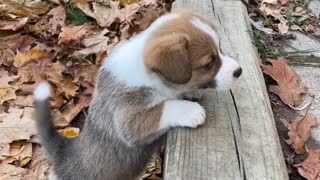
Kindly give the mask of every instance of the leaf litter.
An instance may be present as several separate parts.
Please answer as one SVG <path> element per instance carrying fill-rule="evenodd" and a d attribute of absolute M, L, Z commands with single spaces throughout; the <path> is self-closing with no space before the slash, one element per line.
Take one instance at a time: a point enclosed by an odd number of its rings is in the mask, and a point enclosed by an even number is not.
<path fill-rule="evenodd" d="M 272 64 L 270 65 L 266 65 L 262 63 L 260 65 L 264 73 L 270 76 L 277 82 L 277 83 L 276 87 L 275 85 L 270 86 L 269 90 L 274 93 L 278 95 L 282 101 L 283 102 L 287 105 L 292 106 L 298 106 L 302 104 L 303 100 L 301 95 L 307 93 L 307 87 L 301 84 L 300 84 L 298 75 L 293 69 L 288 66 L 288 64 L 287 60 L 281 57 L 276 60 L 268 60 Z"/>
<path fill-rule="evenodd" d="M 172 0 L 122 0 L 118 1 L 102 0 L 85 1 L 81 0 L 74 0 L 66 3 L 58 0 L 43 1 L 39 0 L 27 0 L 23 1 L 13 0 L 0 0 L 0 12 L 2 16 L 0 22 L 0 130 L 0 179 L 47 179 L 50 164 L 43 155 L 43 151 L 40 147 L 35 126 L 34 107 L 32 93 L 37 84 L 44 80 L 49 81 L 53 89 L 51 104 L 54 122 L 60 134 L 69 138 L 74 138 L 80 134 L 81 128 L 74 126 L 74 121 L 80 121 L 80 117 L 89 105 L 94 88 L 96 74 L 101 64 L 115 46 L 147 28 L 156 18 L 170 11 Z M 153 179 L 160 176 L 161 168 L 158 158 L 148 166 L 147 174 L 144 175 L 144 179 Z"/>
<path fill-rule="evenodd" d="M 295 111 L 302 110 L 307 107 L 305 116 L 297 116 L 291 120 L 292 119 L 281 119 L 284 125 L 288 130 L 287 134 L 288 138 L 284 141 L 293 149 L 295 154 L 298 155 L 309 154 L 309 157 L 305 160 L 293 166 L 297 168 L 300 175 L 310 180 L 317 179 L 319 171 L 320 162 L 319 159 L 312 159 L 317 157 L 309 153 L 318 152 L 320 149 L 309 150 L 306 145 L 310 141 L 311 137 L 312 129 L 313 128 L 318 126 L 318 118 L 314 115 L 308 112 L 312 102 L 306 103 L 303 107 L 305 108 L 298 108 L 296 107 L 304 103 L 303 97 L 302 95 L 307 93 L 307 87 L 304 85 L 302 85 L 299 79 L 299 75 L 288 65 L 288 61 L 284 57 L 280 57 L 277 59 L 269 59 L 264 63 L 260 62 L 260 66 L 265 74 L 269 76 L 275 81 L 277 85 L 269 85 L 269 91 L 277 95 L 283 103 Z M 291 123 L 286 122 L 290 120 Z"/>
<path fill-rule="evenodd" d="M 293 39 L 296 37 L 290 32 L 298 31 L 316 39 L 320 37 L 320 31 L 319 16 L 307 9 L 308 1 L 268 0 L 253 0 L 248 6 L 250 21 L 254 30 L 254 42 L 262 60 L 260 66 L 265 75 L 265 79 L 267 83 L 273 105 L 276 120 L 282 121 L 284 125 L 284 131 L 281 126 L 277 125 L 280 136 L 294 151 L 288 150 L 282 143 L 282 147 L 288 164 L 288 171 L 291 179 L 295 179 L 300 175 L 309 180 L 320 179 L 319 174 L 320 161 L 319 160 L 319 151 L 318 146 L 314 143 L 314 139 L 310 137 L 312 133 L 312 129 L 318 126 L 319 118 L 308 112 L 313 102 L 305 102 L 304 99 L 307 99 L 306 95 L 313 96 L 308 94 L 308 88 L 300 82 L 300 76 L 288 65 L 291 56 L 296 54 L 300 56 L 312 51 L 297 50 L 293 52 L 286 52 L 284 48 L 288 39 Z M 297 115 L 304 111 L 305 115 Z M 309 155 L 306 160 L 303 155 Z M 287 137 L 282 134 L 286 133 Z M 280 99 L 275 98 L 276 96 Z"/>

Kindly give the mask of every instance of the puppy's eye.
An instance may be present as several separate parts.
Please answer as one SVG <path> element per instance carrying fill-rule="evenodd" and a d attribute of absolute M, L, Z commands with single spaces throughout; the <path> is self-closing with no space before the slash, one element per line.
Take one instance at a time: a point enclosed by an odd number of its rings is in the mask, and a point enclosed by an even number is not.
<path fill-rule="evenodd" d="M 215 60 L 216 62 L 215 57 L 212 56 L 209 63 L 204 66 L 204 68 L 208 70 L 212 69 L 212 68 L 215 64 Z"/>

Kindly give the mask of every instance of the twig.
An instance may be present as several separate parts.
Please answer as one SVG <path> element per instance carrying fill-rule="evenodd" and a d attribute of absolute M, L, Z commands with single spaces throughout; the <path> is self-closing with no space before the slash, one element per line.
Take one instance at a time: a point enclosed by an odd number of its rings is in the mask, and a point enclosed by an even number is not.
<path fill-rule="evenodd" d="M 315 95 L 311 95 L 312 98 L 310 102 L 306 104 L 308 104 L 308 105 L 307 109 L 303 117 L 302 119 L 301 117 L 301 120 L 305 118 L 307 115 L 311 106 L 313 101 L 314 101 Z M 304 109 L 304 108 L 303 107 L 303 109 Z"/>

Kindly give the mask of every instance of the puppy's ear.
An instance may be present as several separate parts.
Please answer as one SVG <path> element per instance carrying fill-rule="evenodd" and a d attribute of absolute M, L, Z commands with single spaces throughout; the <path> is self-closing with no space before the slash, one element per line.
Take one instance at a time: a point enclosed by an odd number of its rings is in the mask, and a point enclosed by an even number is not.
<path fill-rule="evenodd" d="M 145 50 L 145 63 L 148 68 L 152 71 L 160 74 L 167 80 L 173 83 L 179 84 L 183 84 L 188 82 L 191 78 L 192 74 L 192 68 L 187 49 L 188 47 L 188 40 L 186 34 L 172 34 L 159 37 L 150 40 Z"/>

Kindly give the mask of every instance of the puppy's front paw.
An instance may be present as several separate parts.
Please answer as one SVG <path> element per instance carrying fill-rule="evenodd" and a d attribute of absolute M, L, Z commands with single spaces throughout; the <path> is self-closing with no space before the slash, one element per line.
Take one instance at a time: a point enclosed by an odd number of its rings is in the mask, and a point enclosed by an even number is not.
<path fill-rule="evenodd" d="M 178 126 L 195 128 L 201 125 L 205 122 L 206 114 L 204 108 L 199 104 L 195 102 L 186 101 L 184 107 L 182 107 L 185 111 L 181 118 L 179 118 Z"/>
<path fill-rule="evenodd" d="M 161 117 L 160 124 L 160 129 L 167 129 L 171 127 L 189 127 L 194 128 L 204 123 L 205 121 L 206 116 L 204 108 L 198 103 L 185 100 L 167 100 L 164 105 L 163 113 Z"/>

